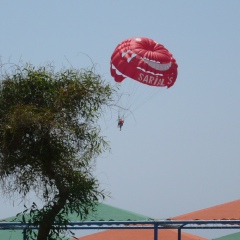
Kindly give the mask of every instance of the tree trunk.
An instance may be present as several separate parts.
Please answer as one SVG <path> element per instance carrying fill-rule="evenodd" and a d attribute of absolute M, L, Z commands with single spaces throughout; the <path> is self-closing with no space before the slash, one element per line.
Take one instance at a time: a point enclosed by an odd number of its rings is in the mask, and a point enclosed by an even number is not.
<path fill-rule="evenodd" d="M 39 225 L 37 240 L 47 240 L 52 226 L 54 224 L 55 218 L 59 212 L 63 209 L 70 194 L 70 190 L 68 186 L 66 186 L 62 180 L 62 176 L 57 174 L 54 170 L 55 169 L 51 161 L 48 161 L 44 166 L 44 171 L 46 175 L 47 175 L 49 179 L 53 179 L 55 182 L 56 186 L 58 190 L 58 199 L 53 206 L 45 215 Z M 51 152 L 50 150 L 49 153 Z"/>
<path fill-rule="evenodd" d="M 65 205 L 68 197 L 69 195 L 69 191 L 66 187 L 62 187 L 61 185 L 61 187 L 59 190 L 59 198 L 57 202 L 55 204 L 50 211 L 48 211 L 46 215 L 43 218 L 39 225 L 37 240 L 46 240 L 48 239 L 49 233 L 54 222 L 56 216 L 61 210 Z"/>

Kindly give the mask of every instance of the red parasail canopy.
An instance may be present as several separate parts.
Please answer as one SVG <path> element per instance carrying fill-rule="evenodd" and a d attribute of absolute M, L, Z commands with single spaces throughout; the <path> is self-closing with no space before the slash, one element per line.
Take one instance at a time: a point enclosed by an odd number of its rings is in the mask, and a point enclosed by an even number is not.
<path fill-rule="evenodd" d="M 165 87 L 169 88 L 175 83 L 177 76 L 177 70 L 178 66 L 175 60 L 172 55 L 164 46 L 149 38 L 140 37 L 138 38 L 130 38 L 125 40 L 118 45 L 114 51 L 111 57 L 111 74 L 116 82 L 121 82 L 127 77 L 131 78 L 141 83 L 146 84 L 152 86 L 161 87 Z"/>

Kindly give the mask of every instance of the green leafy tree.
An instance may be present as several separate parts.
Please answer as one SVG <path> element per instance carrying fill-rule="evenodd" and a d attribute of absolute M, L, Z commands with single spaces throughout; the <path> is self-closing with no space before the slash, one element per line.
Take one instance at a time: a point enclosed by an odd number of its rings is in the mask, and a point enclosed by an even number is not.
<path fill-rule="evenodd" d="M 61 239 L 60 235 L 66 232 L 60 228 L 61 224 L 67 225 L 69 221 L 67 214 L 73 212 L 77 212 L 83 221 L 89 212 L 94 210 L 98 201 L 106 196 L 104 190 L 99 189 L 99 182 L 93 175 L 92 168 L 97 157 L 110 147 L 100 133 L 100 127 L 97 122 L 104 112 L 105 108 L 110 106 L 115 90 L 91 69 L 63 69 L 56 73 L 52 67 L 40 67 L 36 68 L 30 65 L 15 68 L 14 71 L 2 73 L 0 85 L 0 175 L 1 187 L 4 194 L 16 193 L 24 200 L 30 193 L 35 192 L 37 196 L 41 198 L 44 207 L 39 208 L 34 201 L 22 214 L 22 221 L 39 227 L 37 233 L 28 229 L 27 238 L 40 240 L 51 239 Z"/>

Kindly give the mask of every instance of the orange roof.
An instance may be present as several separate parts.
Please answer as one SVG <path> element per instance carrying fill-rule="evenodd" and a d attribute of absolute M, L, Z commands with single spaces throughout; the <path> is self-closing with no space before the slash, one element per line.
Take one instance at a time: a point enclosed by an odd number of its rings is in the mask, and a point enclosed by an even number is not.
<path fill-rule="evenodd" d="M 176 217 L 170 218 L 173 220 L 239 220 L 240 218 L 240 200 L 237 200 L 223 204 L 218 205 L 193 212 L 185 214 Z"/>
<path fill-rule="evenodd" d="M 133 230 L 129 230 L 125 229 L 123 230 L 109 230 L 93 234 L 79 238 L 77 239 L 82 240 L 124 240 L 128 239 L 135 240 L 153 240 L 154 238 L 154 231 L 152 230 L 138 230 L 140 229 Z M 163 229 L 158 231 L 158 239 L 161 240 L 176 240 L 178 236 L 178 234 L 177 230 L 176 230 Z M 206 238 L 203 238 L 198 236 L 183 232 L 181 232 L 181 239 L 184 240 L 206 240 Z"/>

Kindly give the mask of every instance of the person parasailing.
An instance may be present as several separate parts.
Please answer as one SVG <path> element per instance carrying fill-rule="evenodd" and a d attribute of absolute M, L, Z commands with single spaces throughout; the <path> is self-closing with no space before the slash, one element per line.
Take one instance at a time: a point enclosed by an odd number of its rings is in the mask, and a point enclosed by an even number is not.
<path fill-rule="evenodd" d="M 158 93 L 160 88 L 164 88 L 167 89 L 172 87 L 176 81 L 178 73 L 178 65 L 172 54 L 161 44 L 152 39 L 143 37 L 135 37 L 126 39 L 117 45 L 111 56 L 110 67 L 111 76 L 114 78 L 115 83 L 119 86 L 119 90 L 123 92 L 120 95 L 121 99 L 118 100 L 120 111 L 126 110 L 132 112 L 136 110 L 136 104 L 134 108 L 133 101 L 140 106 L 147 101 L 143 99 L 145 91 L 148 100 L 154 90 Z M 118 111 L 118 127 L 121 129 L 124 123 L 124 120 L 129 116 L 124 113 L 120 115 Z M 136 94 L 138 87 L 140 94 Z M 152 87 L 150 89 L 146 86 Z M 141 93 L 140 90 L 144 90 Z"/>
<path fill-rule="evenodd" d="M 120 132 L 122 127 L 124 123 L 124 122 L 123 118 L 118 117 L 118 127 L 120 128 Z"/>

